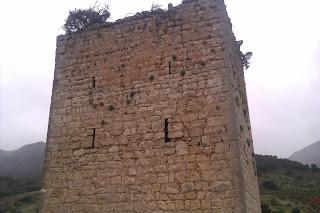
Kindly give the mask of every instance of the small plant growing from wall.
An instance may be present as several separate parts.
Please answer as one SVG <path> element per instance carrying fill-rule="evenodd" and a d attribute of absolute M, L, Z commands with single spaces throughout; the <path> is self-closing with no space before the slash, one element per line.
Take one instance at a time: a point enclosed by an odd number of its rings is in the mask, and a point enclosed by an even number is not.
<path fill-rule="evenodd" d="M 240 132 L 242 133 L 244 130 L 243 126 L 241 124 L 240 126 Z"/>
<path fill-rule="evenodd" d="M 235 98 L 237 106 L 240 106 L 239 98 L 237 97 Z"/>
<path fill-rule="evenodd" d="M 96 3 L 93 7 L 89 7 L 88 9 L 76 9 L 69 11 L 69 14 L 63 26 L 63 28 L 66 32 L 67 33 L 77 32 L 77 31 L 85 29 L 91 26 L 98 25 L 100 25 L 106 22 L 110 16 L 109 8 L 108 5 L 100 6 L 99 7 Z"/>
<path fill-rule="evenodd" d="M 241 59 L 243 66 L 246 70 L 250 67 L 250 61 L 253 54 L 252 52 L 246 52 L 245 54 L 241 52 Z"/>
<path fill-rule="evenodd" d="M 172 58 L 173 61 L 176 61 L 177 60 L 177 56 L 175 55 L 173 55 Z"/>
<path fill-rule="evenodd" d="M 130 97 L 133 98 L 135 94 L 135 92 L 133 91 L 130 92 Z"/>
<path fill-rule="evenodd" d="M 206 63 L 204 61 L 200 61 L 199 64 L 203 67 L 205 67 Z"/>
<path fill-rule="evenodd" d="M 247 109 L 243 109 L 243 113 L 246 118 L 247 115 Z"/>
<path fill-rule="evenodd" d="M 185 76 L 186 72 L 184 69 L 180 71 L 180 74 L 183 78 Z"/>
<path fill-rule="evenodd" d="M 157 4 L 153 2 L 151 7 L 151 11 L 152 11 L 156 10 L 161 9 L 162 5 Z"/>
<path fill-rule="evenodd" d="M 112 105 L 109 105 L 108 108 L 109 111 L 112 111 L 116 108 Z"/>
<path fill-rule="evenodd" d="M 248 146 L 250 147 L 251 143 L 249 139 L 246 140 L 248 141 L 246 141 Z"/>
<path fill-rule="evenodd" d="M 149 76 L 149 81 L 153 81 L 154 80 L 154 76 L 152 75 Z"/>

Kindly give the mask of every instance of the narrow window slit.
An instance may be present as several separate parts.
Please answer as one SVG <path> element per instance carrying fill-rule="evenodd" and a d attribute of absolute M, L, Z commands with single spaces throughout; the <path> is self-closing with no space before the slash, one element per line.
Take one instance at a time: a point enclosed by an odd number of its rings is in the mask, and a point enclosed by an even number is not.
<path fill-rule="evenodd" d="M 95 77 L 92 77 L 92 87 L 95 88 L 96 88 L 96 82 Z"/>
<path fill-rule="evenodd" d="M 92 144 L 91 148 L 94 148 L 95 146 L 95 141 L 96 133 L 96 129 L 95 127 L 92 131 Z"/>
<path fill-rule="evenodd" d="M 169 69 L 169 74 L 171 74 L 171 62 L 170 60 L 168 65 Z"/>
<path fill-rule="evenodd" d="M 166 143 L 170 142 L 170 138 L 168 136 L 168 128 L 169 122 L 168 124 L 168 119 L 165 119 L 165 124 L 164 131 L 165 135 L 164 142 Z"/>

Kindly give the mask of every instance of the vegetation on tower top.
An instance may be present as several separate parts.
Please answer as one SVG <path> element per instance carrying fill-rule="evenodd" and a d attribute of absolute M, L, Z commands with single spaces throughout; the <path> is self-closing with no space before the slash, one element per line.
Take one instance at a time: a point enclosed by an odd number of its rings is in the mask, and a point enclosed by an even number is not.
<path fill-rule="evenodd" d="M 109 8 L 107 4 L 103 5 L 104 6 L 99 6 L 96 4 L 92 7 L 87 8 L 89 9 L 75 9 L 69 12 L 68 18 L 67 18 L 63 27 L 66 33 L 70 33 L 79 31 L 87 28 L 91 26 L 101 25 L 102 24 L 106 23 L 106 22 L 110 16 Z"/>

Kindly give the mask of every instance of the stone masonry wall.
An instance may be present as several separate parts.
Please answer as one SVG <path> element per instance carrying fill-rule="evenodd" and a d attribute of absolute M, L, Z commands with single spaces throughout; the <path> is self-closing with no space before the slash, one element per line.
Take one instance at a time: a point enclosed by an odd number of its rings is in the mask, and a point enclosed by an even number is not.
<path fill-rule="evenodd" d="M 56 63 L 51 104 L 47 144 L 45 173 L 43 189 L 44 193 L 42 212 L 199 212 L 203 213 L 210 212 L 260 212 L 260 204 L 253 152 L 253 148 L 243 72 L 239 48 L 236 43 L 223 0 L 186 0 L 176 7 L 169 7 L 167 11 L 158 10 L 151 12 L 146 12 L 97 28 L 71 35 L 58 36 L 57 40 Z"/>
<path fill-rule="evenodd" d="M 235 38 L 231 30 L 231 25 L 230 28 L 226 28 L 228 33 L 227 33 L 227 51 L 230 58 L 227 65 L 231 69 L 229 73 L 229 77 L 232 87 L 233 97 L 233 111 L 232 109 L 234 115 L 233 120 L 235 124 L 236 130 L 236 142 L 238 146 L 239 157 L 241 165 L 240 165 L 242 176 L 242 184 L 244 196 L 243 198 L 245 203 L 247 204 L 245 212 L 260 212 L 260 205 L 256 205 L 260 203 L 258 187 L 258 183 L 256 167 L 254 156 L 254 152 L 252 140 L 251 128 L 246 90 L 243 68 L 242 64 L 238 57 L 238 56 L 242 54 L 240 51 L 240 46 L 235 42 Z"/>

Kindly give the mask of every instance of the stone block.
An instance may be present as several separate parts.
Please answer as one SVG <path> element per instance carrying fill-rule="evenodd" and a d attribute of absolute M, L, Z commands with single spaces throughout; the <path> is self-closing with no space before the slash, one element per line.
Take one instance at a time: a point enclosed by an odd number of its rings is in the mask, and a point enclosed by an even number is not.
<path fill-rule="evenodd" d="M 194 189 L 194 183 L 192 182 L 188 182 L 181 184 L 181 188 L 182 192 L 193 191 Z"/>
<path fill-rule="evenodd" d="M 184 155 L 188 154 L 188 144 L 187 146 L 186 142 L 180 141 L 181 142 L 177 142 L 176 149 L 176 153 L 179 155 Z"/>

